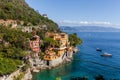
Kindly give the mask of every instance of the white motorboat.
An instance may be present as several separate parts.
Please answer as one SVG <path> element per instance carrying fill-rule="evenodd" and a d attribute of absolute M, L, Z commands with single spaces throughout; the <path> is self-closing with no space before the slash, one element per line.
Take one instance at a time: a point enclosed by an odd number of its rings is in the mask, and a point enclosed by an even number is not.
<path fill-rule="evenodd" d="M 106 57 L 112 57 L 112 54 L 106 52 L 102 54 L 101 55 L 101 56 Z"/>

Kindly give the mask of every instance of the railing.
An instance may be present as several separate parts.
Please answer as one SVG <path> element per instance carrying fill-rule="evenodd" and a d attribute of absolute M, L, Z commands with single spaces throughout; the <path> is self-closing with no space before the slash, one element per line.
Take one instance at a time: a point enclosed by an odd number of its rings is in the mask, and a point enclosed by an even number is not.
<path fill-rule="evenodd" d="M 65 46 L 62 47 L 56 48 L 53 49 L 62 50 L 68 48 Z"/>

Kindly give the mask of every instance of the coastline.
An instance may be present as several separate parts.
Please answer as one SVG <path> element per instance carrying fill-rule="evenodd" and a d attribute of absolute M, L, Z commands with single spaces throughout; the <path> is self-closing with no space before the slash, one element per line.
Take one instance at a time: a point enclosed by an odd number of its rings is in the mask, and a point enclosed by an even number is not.
<path fill-rule="evenodd" d="M 64 65 L 71 62 L 73 59 L 74 53 L 75 55 L 78 51 L 78 48 L 76 47 L 74 47 L 72 51 L 69 53 L 73 55 L 72 56 L 68 58 L 67 56 L 62 62 L 57 64 L 54 66 L 47 66 L 45 65 L 41 67 L 37 67 L 31 68 L 31 73 L 33 74 L 34 73 L 40 72 L 42 70 L 52 69 L 57 67 L 61 65 Z M 32 76 L 33 76 L 34 75 L 32 75 Z"/>
<path fill-rule="evenodd" d="M 58 43 L 61 44 L 57 47 L 49 47 L 47 48 L 45 53 L 46 53 L 42 59 L 40 55 L 39 56 L 40 51 L 42 53 L 40 49 L 40 37 L 38 35 L 34 35 L 30 41 L 29 40 L 30 46 L 31 50 L 32 48 L 31 55 L 27 55 L 24 59 L 23 64 L 23 66 L 19 67 L 18 65 L 18 70 L 10 74 L 1 76 L 0 79 L 1 80 L 19 80 L 17 79 L 22 80 L 32 80 L 32 75 L 33 77 L 32 73 L 37 72 L 39 72 L 44 69 L 51 69 L 63 64 L 71 62 L 73 60 L 73 56 L 78 50 L 78 48 L 76 47 L 73 46 L 75 45 L 70 46 L 70 42 L 68 40 L 68 34 L 64 33 L 46 33 L 46 38 L 47 36 L 48 40 L 53 41 L 54 41 L 54 42 L 58 40 Z M 72 36 L 76 38 L 73 39 L 77 39 L 76 34 L 75 34 L 71 35 L 71 37 L 72 39 Z M 52 35 L 53 36 L 53 40 L 50 39 L 52 38 L 48 38 Z M 31 53 L 29 52 L 27 51 L 27 53 Z M 37 45 L 32 45 L 35 44 Z M 55 52 L 56 51 L 58 52 Z"/>
<path fill-rule="evenodd" d="M 108 66 L 104 66 L 99 64 L 91 63 L 94 62 L 103 63 L 103 64 L 112 66 L 116 66 L 116 67 L 120 66 L 119 61 L 119 45 L 118 42 L 114 42 L 117 40 L 118 41 L 120 40 L 119 35 L 119 33 L 112 33 L 106 32 L 108 33 L 90 32 L 81 32 L 77 33 L 83 38 L 84 42 L 84 44 L 77 47 L 81 50 L 76 54 L 74 56 L 74 60 L 71 62 L 67 64 L 63 65 L 60 66 L 50 70 L 42 70 L 42 71 L 38 73 L 34 73 L 33 76 L 33 80 L 37 80 L 35 79 L 42 80 L 48 80 L 46 79 L 54 80 L 58 77 L 59 77 L 63 80 L 69 80 L 73 78 L 73 79 L 77 78 L 76 79 L 80 77 L 81 78 L 86 77 L 91 80 L 94 80 L 96 76 L 102 75 L 104 78 L 106 80 L 120 79 L 119 72 L 119 70 L 117 69 L 112 68 Z M 93 46 L 96 46 L 102 48 L 103 51 L 106 51 L 113 54 L 115 56 L 110 58 L 101 57 L 99 52 L 97 52 L 95 47 Z M 93 62 L 86 62 L 81 60 L 86 60 L 91 61 Z M 108 39 L 110 39 L 111 44 L 108 44 Z M 100 39 L 99 35 L 105 35 Z M 89 34 L 93 35 L 91 36 L 85 36 Z M 110 35 L 117 35 L 113 37 Z M 109 45 L 114 44 L 111 46 Z M 116 51 L 116 53 L 113 52 Z M 95 43 L 93 42 L 96 41 Z M 118 44 L 117 46 L 115 45 Z M 117 56 L 118 56 L 118 57 L 114 57 Z M 80 61 L 77 60 L 79 59 Z M 51 76 L 54 75 L 53 77 Z M 90 43 L 89 41 L 90 39 Z M 103 42 L 104 41 L 106 42 Z M 105 61 L 106 60 L 108 61 Z M 116 62 L 113 62 L 114 61 Z M 110 63 L 111 62 L 113 63 Z"/>

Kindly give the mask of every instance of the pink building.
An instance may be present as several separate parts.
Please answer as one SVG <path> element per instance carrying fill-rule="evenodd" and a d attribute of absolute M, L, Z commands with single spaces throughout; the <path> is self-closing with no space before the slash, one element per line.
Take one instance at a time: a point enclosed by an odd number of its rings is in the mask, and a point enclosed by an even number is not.
<path fill-rule="evenodd" d="M 37 35 L 33 36 L 30 40 L 30 47 L 35 53 L 39 53 L 40 51 L 40 37 Z"/>

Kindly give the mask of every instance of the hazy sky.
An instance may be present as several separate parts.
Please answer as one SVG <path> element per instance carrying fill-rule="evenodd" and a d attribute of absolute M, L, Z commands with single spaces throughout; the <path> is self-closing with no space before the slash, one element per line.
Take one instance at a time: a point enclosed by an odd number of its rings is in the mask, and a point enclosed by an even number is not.
<path fill-rule="evenodd" d="M 46 13 L 50 19 L 54 20 L 56 22 L 60 25 L 94 25 L 92 24 L 97 25 L 108 25 L 108 26 L 112 25 L 119 26 L 120 22 L 120 0 L 26 0 L 26 1 L 30 6 L 36 10 L 40 10 L 38 11 L 42 14 Z"/>

